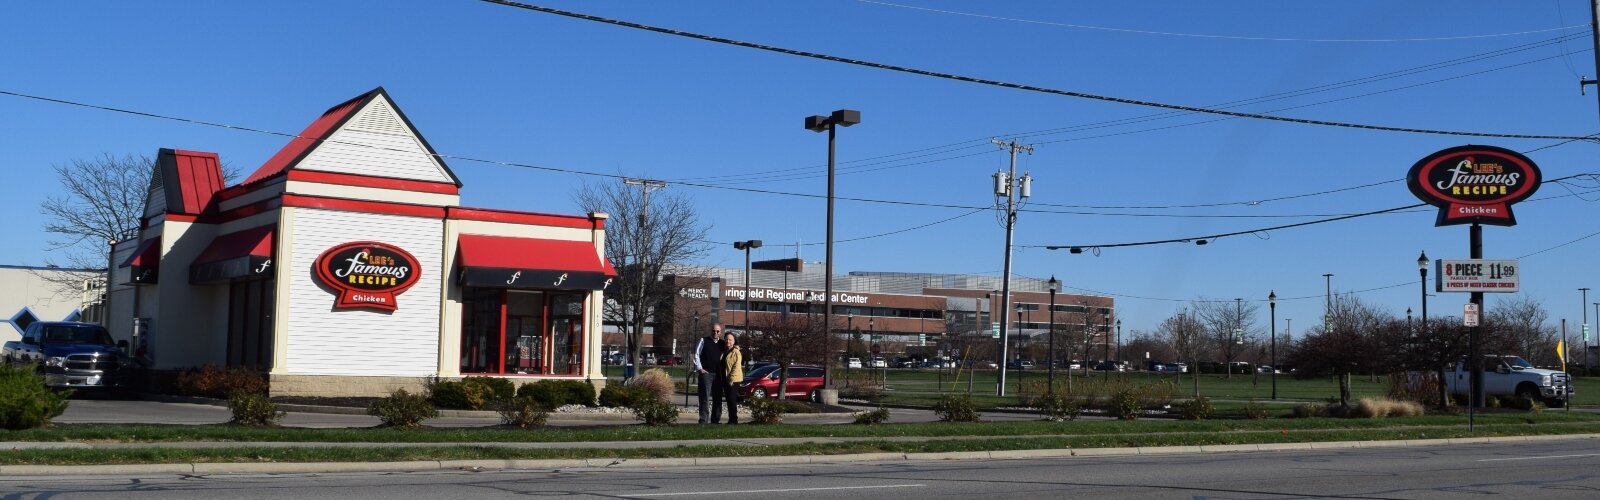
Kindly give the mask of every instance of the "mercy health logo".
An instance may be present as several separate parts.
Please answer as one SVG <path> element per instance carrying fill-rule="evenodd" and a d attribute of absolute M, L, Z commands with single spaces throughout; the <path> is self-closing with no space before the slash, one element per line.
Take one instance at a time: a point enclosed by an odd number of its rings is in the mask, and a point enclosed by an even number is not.
<path fill-rule="evenodd" d="M 334 305 L 335 309 L 369 308 L 390 311 L 398 310 L 396 296 L 414 285 L 420 272 L 420 266 L 416 258 L 404 250 L 394 246 L 378 242 L 363 241 L 342 244 L 326 250 L 314 261 L 314 271 L 319 280 L 337 293 L 338 297 Z"/>
<path fill-rule="evenodd" d="M 1408 188 L 1422 201 L 1441 208 L 1435 225 L 1482 224 L 1513 226 L 1516 222 L 1509 206 L 1534 194 L 1542 180 L 1542 173 L 1532 161 L 1518 152 L 1491 146 L 1466 145 L 1442 150 L 1425 157 L 1414 165 L 1407 176 Z"/>

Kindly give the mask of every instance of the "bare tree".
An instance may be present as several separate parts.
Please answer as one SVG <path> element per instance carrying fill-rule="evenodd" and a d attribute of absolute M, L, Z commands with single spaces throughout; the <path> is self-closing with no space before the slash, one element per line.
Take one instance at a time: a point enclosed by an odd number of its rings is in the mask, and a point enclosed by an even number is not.
<path fill-rule="evenodd" d="M 1148 359 L 1155 360 L 1170 360 L 1177 361 L 1175 353 L 1170 345 L 1160 338 L 1153 332 L 1138 330 L 1132 330 L 1129 334 L 1129 340 L 1124 345 L 1124 351 L 1135 357 L 1144 357 L 1143 353 L 1149 353 Z"/>
<path fill-rule="evenodd" d="M 154 162 L 150 157 L 129 155 L 121 157 L 105 154 L 99 158 L 73 160 L 66 164 L 52 167 L 63 192 L 48 197 L 41 203 L 40 210 L 46 220 L 44 230 L 53 236 L 45 244 L 48 253 L 45 262 L 47 266 L 102 270 L 109 265 L 109 244 L 137 236 L 146 201 L 154 186 Z M 57 273 L 35 273 L 63 292 L 75 294 L 82 290 L 82 279 Z M 231 182 L 239 173 L 226 163 L 222 168 L 225 182 Z"/>
<path fill-rule="evenodd" d="M 1339 381 L 1340 407 L 1348 406 L 1350 395 L 1350 376 L 1354 373 L 1375 371 L 1394 366 L 1387 358 L 1387 354 L 1394 352 L 1396 331 L 1405 331 L 1404 323 L 1351 295 L 1333 297 L 1328 311 L 1329 319 L 1327 327 L 1302 338 L 1291 351 L 1290 363 L 1297 367 L 1296 377 L 1335 375 Z"/>
<path fill-rule="evenodd" d="M 689 197 L 672 193 L 651 193 L 658 186 L 639 186 L 616 182 L 583 185 L 573 197 L 583 211 L 607 213 L 605 255 L 619 271 L 618 281 L 604 291 L 607 297 L 603 312 L 606 320 L 621 325 L 628 342 L 628 360 L 634 366 L 639 366 L 641 346 L 647 320 L 661 324 L 673 321 L 671 308 L 659 307 L 678 291 L 660 279 L 664 268 L 674 269 L 674 274 L 692 276 L 703 274 L 687 264 L 709 252 L 706 234 L 710 227 L 703 224 Z"/>
<path fill-rule="evenodd" d="M 1193 377 L 1194 397 L 1200 397 L 1200 372 L 1198 362 L 1200 357 L 1211 348 L 1212 338 L 1192 313 L 1180 312 L 1166 319 L 1158 326 L 1155 335 L 1165 340 L 1181 362 L 1186 362 Z"/>
<path fill-rule="evenodd" d="M 1516 354 L 1539 366 L 1551 366 L 1559 364 L 1554 347 L 1558 336 L 1557 328 L 1547 323 L 1549 314 L 1536 299 L 1526 296 L 1497 299 L 1485 313 L 1485 323 L 1493 325 L 1492 338 L 1502 343 L 1498 354 Z"/>
<path fill-rule="evenodd" d="M 1257 335 L 1251 329 L 1257 318 L 1259 304 L 1244 305 L 1240 302 L 1229 303 L 1224 301 L 1202 298 L 1193 302 L 1195 316 L 1213 338 L 1213 345 L 1217 351 L 1225 360 L 1227 377 L 1231 379 L 1233 363 L 1238 357 L 1249 351 L 1249 345 Z"/>
<path fill-rule="evenodd" d="M 823 316 L 811 314 L 791 314 L 785 315 L 767 314 L 753 318 L 751 325 L 752 332 L 747 332 L 746 340 L 757 357 L 777 362 L 781 367 L 778 393 L 780 398 L 787 395 L 789 367 L 796 363 L 822 363 L 825 357 L 823 347 L 816 339 L 822 335 L 824 324 Z"/>

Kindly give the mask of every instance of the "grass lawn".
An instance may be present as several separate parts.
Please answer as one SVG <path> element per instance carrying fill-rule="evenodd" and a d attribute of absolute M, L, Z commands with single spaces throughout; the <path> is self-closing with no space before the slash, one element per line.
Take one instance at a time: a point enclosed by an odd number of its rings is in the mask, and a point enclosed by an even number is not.
<path fill-rule="evenodd" d="M 1476 430 L 1468 433 L 1462 416 L 1433 416 L 1359 420 L 1317 418 L 1222 421 L 1039 422 L 900 424 L 869 426 L 688 426 L 684 427 L 517 431 L 491 429 L 402 431 L 383 429 L 248 429 L 225 426 L 71 426 L 5 434 L 12 439 L 71 440 L 154 440 L 169 439 L 229 441 L 264 440 L 334 442 L 355 441 L 415 442 L 461 442 L 462 446 L 377 448 L 268 448 L 242 442 L 236 447 L 202 448 L 31 449 L 0 451 L 0 465 L 41 464 L 55 465 L 212 462 L 300 462 L 500 459 L 717 457 L 839 454 L 881 452 L 929 452 L 1276 443 L 1444 438 L 1480 436 L 1600 433 L 1600 415 L 1548 413 L 1494 413 L 1480 416 Z M 518 441 L 585 441 L 631 439 L 702 439 L 737 437 L 803 437 L 846 436 L 867 438 L 859 441 L 761 446 L 733 446 L 691 443 L 671 448 L 600 449 L 596 448 L 522 449 L 476 446 L 470 443 Z M 978 436 L 970 439 L 883 440 L 895 436 Z"/>

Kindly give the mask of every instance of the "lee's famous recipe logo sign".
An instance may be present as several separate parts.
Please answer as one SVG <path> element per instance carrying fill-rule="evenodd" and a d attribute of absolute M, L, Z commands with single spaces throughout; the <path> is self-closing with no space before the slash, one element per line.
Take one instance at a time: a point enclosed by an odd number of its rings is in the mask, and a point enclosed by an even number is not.
<path fill-rule="evenodd" d="M 1537 166 L 1522 154 L 1499 147 L 1468 145 L 1441 150 L 1426 157 L 1414 164 L 1407 177 L 1408 187 L 1420 200 L 1440 208 L 1436 226 L 1476 223 L 1506 226 L 1516 225 L 1510 205 L 1530 197 L 1538 188 L 1543 178 Z"/>
<path fill-rule="evenodd" d="M 313 264 L 318 279 L 339 293 L 334 309 L 369 308 L 393 311 L 397 309 L 396 296 L 415 284 L 420 268 L 418 261 L 409 253 L 397 247 L 377 242 L 352 242 L 333 247 L 322 253 Z"/>

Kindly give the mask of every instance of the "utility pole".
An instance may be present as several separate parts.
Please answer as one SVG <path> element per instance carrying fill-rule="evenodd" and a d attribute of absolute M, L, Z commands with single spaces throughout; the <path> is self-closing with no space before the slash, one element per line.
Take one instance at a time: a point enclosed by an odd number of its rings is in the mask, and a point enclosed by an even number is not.
<path fill-rule="evenodd" d="M 1005 396 L 1006 384 L 1006 373 L 1008 358 L 1007 348 L 1009 332 L 1007 323 L 1010 306 L 1010 283 L 1012 263 L 1013 232 L 1019 204 L 1031 195 L 1031 176 L 1026 172 L 1020 180 L 1015 175 L 1017 154 L 1021 152 L 1032 154 L 1033 145 L 1022 144 L 1015 140 L 1007 141 L 992 139 L 992 143 L 1010 152 L 1009 172 L 998 172 L 994 174 L 995 196 L 1005 196 L 1004 206 L 1005 246 L 1002 286 L 1001 322 L 997 366 L 998 371 L 997 396 Z"/>
<path fill-rule="evenodd" d="M 648 285 L 647 278 L 649 271 L 648 257 L 651 252 L 651 233 L 649 229 L 649 201 L 651 189 L 667 188 L 667 183 L 659 180 L 647 179 L 623 178 L 624 184 L 641 186 L 643 195 L 642 208 L 638 216 L 639 231 L 642 237 L 642 247 L 635 252 L 639 270 L 638 276 L 639 286 L 633 313 L 634 333 L 626 337 L 629 363 L 624 370 L 626 378 L 632 378 L 639 362 L 639 348 L 635 343 L 635 335 L 641 340 L 645 323 L 645 291 Z"/>

